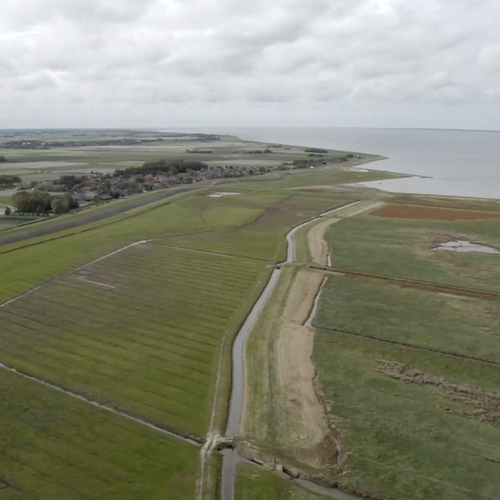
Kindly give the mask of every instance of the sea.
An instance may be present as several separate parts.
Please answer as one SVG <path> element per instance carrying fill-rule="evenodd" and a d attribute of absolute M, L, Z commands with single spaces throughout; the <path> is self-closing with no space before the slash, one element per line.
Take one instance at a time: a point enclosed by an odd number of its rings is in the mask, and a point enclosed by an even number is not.
<path fill-rule="evenodd" d="M 369 182 L 362 185 L 392 192 L 422 194 L 427 194 L 500 199 L 500 131 L 482 131 L 427 129 L 349 128 L 211 128 L 196 130 L 214 133 L 236 135 L 243 139 L 267 142 L 316 147 L 376 154 L 388 158 L 364 166 L 364 168 L 409 174 L 413 177 L 382 181 Z"/>

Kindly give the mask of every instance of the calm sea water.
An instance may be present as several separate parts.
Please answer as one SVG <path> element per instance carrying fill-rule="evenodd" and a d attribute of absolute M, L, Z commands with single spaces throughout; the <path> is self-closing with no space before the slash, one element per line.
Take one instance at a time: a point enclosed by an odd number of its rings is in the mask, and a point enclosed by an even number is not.
<path fill-rule="evenodd" d="M 388 157 L 388 160 L 372 163 L 367 168 L 378 169 L 422 176 L 427 178 L 418 177 L 370 183 L 365 185 L 395 192 L 480 197 L 500 199 L 500 132 L 439 130 L 402 129 L 325 128 L 240 128 L 211 130 L 212 132 L 238 135 L 242 138 L 268 142 L 275 142 L 306 146 L 311 146 L 370 153 Z"/>

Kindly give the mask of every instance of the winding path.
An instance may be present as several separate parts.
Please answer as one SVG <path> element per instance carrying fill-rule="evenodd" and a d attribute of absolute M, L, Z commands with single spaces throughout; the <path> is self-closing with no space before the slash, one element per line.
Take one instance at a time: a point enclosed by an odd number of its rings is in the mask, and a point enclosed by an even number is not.
<path fill-rule="evenodd" d="M 225 436 L 236 437 L 240 435 L 240 430 L 243 407 L 244 385 L 244 353 L 246 340 L 254 327 L 262 311 L 278 282 L 282 272 L 282 266 L 295 263 L 295 235 L 301 228 L 321 220 L 321 238 L 330 225 L 344 218 L 354 216 L 379 206 L 380 202 L 364 201 L 358 201 L 322 214 L 293 228 L 286 236 L 287 246 L 287 259 L 274 270 L 267 285 L 258 299 L 240 330 L 234 342 L 232 354 L 232 388 Z M 227 450 L 223 452 L 221 486 L 221 500 L 234 500 L 236 465 L 242 460 L 236 450 Z M 323 488 L 322 493 L 330 492 L 329 494 L 338 498 L 341 492 Z M 342 497 L 346 500 L 360 499 L 346 494 Z M 303 481 L 302 485 L 307 487 L 308 483 Z M 209 456 L 209 449 L 204 456 Z M 314 485 L 315 489 L 321 488 Z M 311 247 L 314 261 L 314 253 Z"/>

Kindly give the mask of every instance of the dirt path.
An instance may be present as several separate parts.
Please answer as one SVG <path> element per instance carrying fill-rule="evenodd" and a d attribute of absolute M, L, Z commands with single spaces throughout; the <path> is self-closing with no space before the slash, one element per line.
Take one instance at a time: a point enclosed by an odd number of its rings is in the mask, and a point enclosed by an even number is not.
<path fill-rule="evenodd" d="M 327 266 L 328 262 L 328 245 L 325 239 L 325 234 L 330 226 L 346 218 L 352 217 L 381 207 L 384 203 L 376 201 L 362 201 L 355 205 L 351 205 L 342 210 L 337 210 L 334 217 L 328 218 L 314 225 L 309 231 L 307 237 L 308 245 L 312 260 L 314 264 Z"/>
<path fill-rule="evenodd" d="M 313 353 L 315 330 L 308 320 L 325 277 L 325 273 L 307 269 L 300 269 L 294 275 L 286 291 L 282 311 L 279 317 L 278 335 L 275 342 L 277 390 L 278 397 L 275 398 L 275 410 L 278 409 L 280 416 L 279 442 L 283 443 L 288 452 L 307 465 L 320 469 L 332 464 L 332 460 L 338 462 L 339 448 L 329 428 L 324 406 L 318 397 L 315 386 L 316 371 L 313 359 Z M 326 265 L 328 261 L 328 245 L 324 237 L 327 230 L 331 225 L 343 220 L 380 207 L 383 203 L 371 201 L 362 201 L 335 211 L 330 215 L 326 214 L 322 220 L 312 226 L 307 233 L 307 240 L 311 256 L 314 263 Z"/>
<path fill-rule="evenodd" d="M 329 429 L 322 405 L 316 395 L 314 387 L 315 369 L 312 359 L 313 351 L 314 329 L 304 325 L 313 306 L 314 300 L 323 281 L 323 274 L 301 269 L 297 273 L 291 287 L 289 296 L 283 312 L 282 320 L 277 346 L 277 361 L 279 385 L 284 396 L 283 426 L 285 432 L 282 439 L 287 439 L 295 454 L 301 457 L 303 461 L 314 467 L 321 468 L 328 464 L 328 460 L 333 451 L 332 442 L 328 443 Z"/>

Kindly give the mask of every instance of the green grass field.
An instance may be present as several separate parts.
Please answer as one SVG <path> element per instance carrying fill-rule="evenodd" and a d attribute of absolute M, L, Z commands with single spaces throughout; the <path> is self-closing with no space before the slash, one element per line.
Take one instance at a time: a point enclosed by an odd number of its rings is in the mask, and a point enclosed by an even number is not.
<path fill-rule="evenodd" d="M 24 371 L 165 426 L 204 438 L 211 407 L 213 382 L 220 343 L 226 332 L 235 329 L 248 307 L 247 302 L 266 273 L 259 261 L 172 248 L 160 243 L 144 243 L 130 248 L 57 280 L 10 304 L 0 310 L 0 360 Z"/>
<path fill-rule="evenodd" d="M 294 483 L 289 479 L 249 464 L 239 464 L 238 469 L 235 496 L 235 500 L 324 500 L 329 497 L 310 492 Z"/>
<path fill-rule="evenodd" d="M 243 225 L 236 229 L 232 228 L 209 232 L 197 233 L 192 235 L 168 238 L 168 243 L 172 245 L 252 258 L 275 262 L 282 262 L 285 258 L 285 235 L 289 230 L 303 221 L 312 218 L 325 211 L 333 209 L 346 203 L 352 199 L 349 195 L 323 196 L 314 196 L 295 193 L 283 197 L 274 203 L 268 204 L 267 209 L 251 222 Z"/>
<path fill-rule="evenodd" d="M 337 268 L 401 277 L 427 280 L 441 283 L 500 292 L 500 275 L 499 256 L 494 254 L 439 252 L 431 250 L 439 243 L 457 239 L 466 239 L 500 248 L 500 220 L 483 220 L 450 222 L 440 221 L 385 218 L 369 215 L 365 215 L 344 221 L 332 227 L 326 235 L 333 257 L 333 266 Z"/>
<path fill-rule="evenodd" d="M 366 495 L 389 500 L 491 500 L 499 498 L 500 422 L 498 418 L 500 377 L 497 366 L 460 357 L 469 357 L 500 363 L 500 319 L 498 301 L 420 290 L 378 280 L 331 275 L 321 297 L 318 314 L 314 321 L 316 332 L 314 360 L 318 369 L 318 383 L 329 406 L 331 426 L 339 432 L 345 448 L 345 470 L 339 478 L 344 487 Z M 432 248 L 445 241 L 463 239 L 499 247 L 499 220 L 446 221 L 396 219 L 364 215 L 333 225 L 327 234 L 334 267 L 388 276 L 426 280 L 436 283 L 499 292 L 498 255 L 468 253 L 436 252 Z M 486 209 L 487 203 L 464 202 L 467 208 Z M 457 203 L 439 199 L 434 205 L 457 207 Z M 422 199 L 423 205 L 432 205 L 433 200 Z"/>
<path fill-rule="evenodd" d="M 198 472 L 198 448 L 72 398 L 7 371 L 0 370 L 0 426 L 1 430 L 0 479 L 0 500 L 56 500 L 78 500 L 99 499 L 132 500 L 155 499 L 190 500 L 194 498 L 196 477 Z"/>
<path fill-rule="evenodd" d="M 379 281 L 347 277 L 331 276 L 321 298 L 321 306 L 314 323 L 316 327 L 336 328 L 350 332 L 363 334 L 373 337 L 492 361 L 500 363 L 500 318 L 498 301 L 448 295 L 402 287 L 398 285 Z"/>
<path fill-rule="evenodd" d="M 500 459 L 500 432 L 498 416 L 500 377 L 498 368 L 447 356 L 403 348 L 319 329 L 316 334 L 315 357 L 322 389 L 331 407 L 331 423 L 340 433 L 347 453 L 345 473 L 339 478 L 344 487 L 369 495 L 392 500 L 496 500 L 500 493 L 500 477 L 498 470 Z M 384 373 L 381 360 L 405 364 L 406 370 L 418 370 L 427 375 L 426 383 L 416 379 L 415 383 L 391 378 Z"/>
<path fill-rule="evenodd" d="M 156 204 L 154 209 L 143 208 L 133 211 L 134 216 L 124 214 L 73 229 L 11 245 L 0 247 L 0 272 L 5 278 L 0 285 L 0 302 L 8 299 L 61 273 L 69 271 L 77 266 L 139 240 L 240 226 L 251 222 L 266 210 L 266 205 L 281 201 L 282 196 L 271 194 L 250 193 L 241 196 L 228 198 L 212 198 L 202 195 L 195 195 Z"/>
<path fill-rule="evenodd" d="M 269 174 L 222 185 L 202 186 L 207 189 L 156 202 L 92 223 L 0 247 L 0 362 L 71 392 L 176 432 L 204 440 L 213 409 L 216 429 L 223 423 L 228 397 L 231 341 L 276 264 L 285 258 L 285 233 L 296 224 L 353 200 L 356 195 L 335 191 L 309 193 L 290 188 L 336 184 L 388 177 L 386 173 L 360 172 L 345 170 L 354 160 L 332 168 Z M 26 499 L 193 499 L 199 471 L 199 449 L 3 369 L 0 373 L 1 400 L 2 456 L 0 460 L 0 500 Z M 121 148 L 62 148 L 43 151 L 23 150 L 1 150 L 12 161 L 1 166 L 1 172 L 16 172 L 24 181 L 50 179 L 66 174 L 125 168 L 150 160 L 181 157 L 220 164 L 268 165 L 309 158 L 303 147 L 276 148 L 276 152 L 254 156 L 244 151 L 264 146 L 228 137 L 217 143 L 169 142 L 162 145 Z M 238 497 L 305 500 L 321 498 L 282 478 L 258 469 L 238 482 Z M 126 200 L 41 222 L 39 227 L 77 219 L 133 200 Z M 192 147 L 209 147 L 214 154 L 188 155 L 185 150 Z M 209 198 L 208 192 L 239 191 L 239 196 Z M 324 158 L 334 160 L 345 153 L 332 151 Z M 216 394 L 215 383 L 218 372 L 222 378 Z M 2 232 L 8 235 L 25 229 L 12 229 Z"/>

